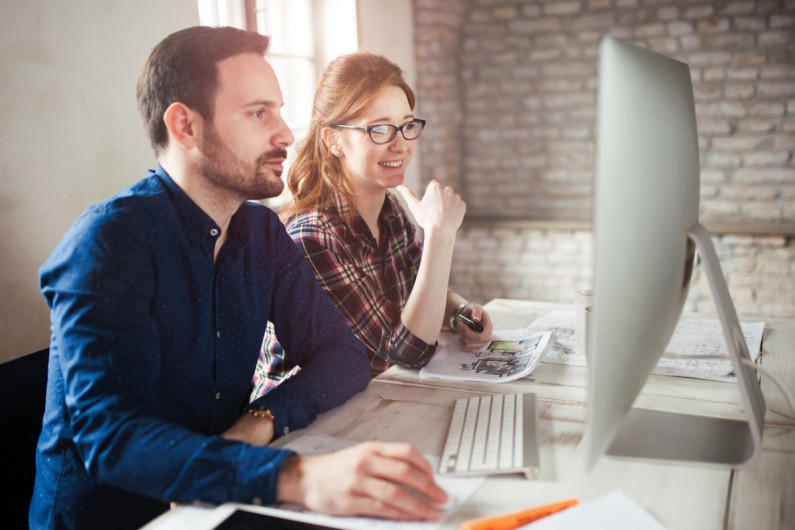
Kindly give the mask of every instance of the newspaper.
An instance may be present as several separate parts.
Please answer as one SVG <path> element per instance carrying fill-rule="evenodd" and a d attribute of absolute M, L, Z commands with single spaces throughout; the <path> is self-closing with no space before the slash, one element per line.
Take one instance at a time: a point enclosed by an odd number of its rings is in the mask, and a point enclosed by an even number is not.
<path fill-rule="evenodd" d="M 451 332 L 443 332 L 440 336 L 438 349 L 427 365 L 420 370 L 420 375 L 434 378 L 502 383 L 525 377 L 533 371 L 544 355 L 554 343 L 554 331 L 535 332 L 528 328 L 495 331 L 491 342 L 483 349 L 471 352 L 465 352 L 460 347 L 457 335 Z"/>
<path fill-rule="evenodd" d="M 735 383 L 737 382 L 734 366 L 727 347 L 720 320 L 711 319 L 698 319 L 682 318 L 677 325 L 667 346 L 653 373 L 660 375 L 665 375 Z M 531 323 L 527 328 L 533 331 L 552 330 L 555 334 L 555 342 L 542 362 L 549 363 L 586 366 L 585 355 L 578 348 L 574 334 L 574 313 L 570 311 L 552 311 Z M 765 322 L 741 322 L 740 325 L 751 359 L 755 361 L 761 349 Z"/>

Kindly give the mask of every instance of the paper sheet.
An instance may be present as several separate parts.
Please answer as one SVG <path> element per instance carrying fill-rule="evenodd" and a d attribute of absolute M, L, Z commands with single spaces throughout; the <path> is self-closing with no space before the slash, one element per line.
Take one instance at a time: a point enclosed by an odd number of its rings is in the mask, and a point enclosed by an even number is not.
<path fill-rule="evenodd" d="M 574 312 L 560 311 L 553 311 L 536 319 L 528 326 L 529 330 L 536 332 L 548 330 L 553 330 L 555 335 L 555 342 L 544 357 L 543 362 L 559 364 L 565 364 L 585 366 L 587 361 L 577 345 L 575 334 L 575 325 Z"/>
<path fill-rule="evenodd" d="M 582 529 L 586 528 L 590 530 L 665 530 L 664 526 L 655 519 L 644 509 L 636 503 L 621 490 L 617 490 L 605 496 L 573 506 L 520 528 L 530 530 L 555 530 Z"/>
<path fill-rule="evenodd" d="M 427 365 L 420 370 L 420 375 L 444 379 L 493 382 L 498 383 L 515 380 L 529 375 L 535 368 L 554 342 L 554 335 L 551 331 L 535 332 L 524 329 L 495 331 L 492 340 L 486 348 L 472 352 L 461 351 L 457 335 L 451 332 L 443 332 L 439 338 L 439 347 Z"/>
<path fill-rule="evenodd" d="M 711 319 L 681 319 L 676 328 L 662 358 L 653 373 L 660 375 L 668 375 L 736 383 L 732 362 L 724 338 L 720 321 Z M 542 362 L 586 366 L 584 355 L 577 346 L 574 334 L 574 312 L 554 311 L 535 320 L 528 328 L 533 331 L 555 330 L 555 343 L 545 355 Z M 764 322 L 740 323 L 751 356 L 754 361 L 761 350 Z M 705 358 L 692 359 L 687 356 L 700 356 Z"/>

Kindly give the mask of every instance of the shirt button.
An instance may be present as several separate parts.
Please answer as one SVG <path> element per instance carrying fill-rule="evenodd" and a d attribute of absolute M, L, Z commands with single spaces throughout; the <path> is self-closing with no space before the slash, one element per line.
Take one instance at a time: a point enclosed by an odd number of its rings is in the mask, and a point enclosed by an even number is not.
<path fill-rule="evenodd" d="M 289 433 L 289 426 L 285 426 L 283 430 L 283 432 L 285 435 Z"/>
<path fill-rule="evenodd" d="M 216 337 L 219 338 L 220 338 L 221 334 L 220 335 L 220 330 L 217 330 L 216 333 Z"/>
<path fill-rule="evenodd" d="M 251 502 L 253 504 L 258 506 L 262 506 L 264 503 L 261 497 L 254 497 Z"/>
<path fill-rule="evenodd" d="M 219 234 L 219 230 L 216 228 L 212 228 L 210 231 L 210 235 L 212 236 L 216 236 Z"/>
<path fill-rule="evenodd" d="M 216 400 L 220 400 L 221 396 L 221 394 L 222 393 L 218 392 L 215 394 L 215 398 Z"/>

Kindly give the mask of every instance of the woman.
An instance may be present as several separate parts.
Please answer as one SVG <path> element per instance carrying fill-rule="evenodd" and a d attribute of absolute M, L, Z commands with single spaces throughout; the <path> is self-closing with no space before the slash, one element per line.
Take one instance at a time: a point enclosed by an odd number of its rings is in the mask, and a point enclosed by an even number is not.
<path fill-rule="evenodd" d="M 319 281 L 344 315 L 352 330 L 369 348 L 373 377 L 393 364 L 416 368 L 426 364 L 435 351 L 442 325 L 450 325 L 460 336 L 461 346 L 468 351 L 482 348 L 491 340 L 492 323 L 482 307 L 447 289 L 456 234 L 465 214 L 466 205 L 453 190 L 434 181 L 429 184 L 421 201 L 403 184 L 405 172 L 426 122 L 413 116 L 414 94 L 406 83 L 399 68 L 384 57 L 361 51 L 335 59 L 325 70 L 315 94 L 313 115 L 307 136 L 286 179 L 294 201 L 281 213 L 290 235 L 304 249 Z M 269 324 L 255 376 L 253 399 L 263 394 L 299 369 L 285 356 Z M 415 229 L 393 195 L 386 191 L 395 188 L 400 192 L 415 220 L 424 232 L 424 242 L 418 241 Z M 481 333 L 471 329 L 455 318 L 460 314 L 483 326 Z"/>

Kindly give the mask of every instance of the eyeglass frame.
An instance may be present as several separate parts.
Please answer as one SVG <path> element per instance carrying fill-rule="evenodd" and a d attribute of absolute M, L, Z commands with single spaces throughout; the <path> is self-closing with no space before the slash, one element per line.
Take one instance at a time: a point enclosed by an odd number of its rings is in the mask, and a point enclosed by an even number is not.
<path fill-rule="evenodd" d="M 367 132 L 370 139 L 377 145 L 383 145 L 387 144 L 393 140 L 399 130 L 405 141 L 413 141 L 418 139 L 421 135 L 427 122 L 423 119 L 416 118 L 399 126 L 388 124 L 378 124 L 367 126 L 358 126 L 342 124 L 337 124 L 332 127 L 338 128 L 342 128 L 365 131 Z M 372 130 L 378 127 L 389 127 L 392 131 L 390 138 L 382 142 L 379 142 L 374 139 L 372 135 Z M 420 123 L 420 133 L 414 138 L 406 138 L 405 133 L 405 127 L 414 123 Z"/>

